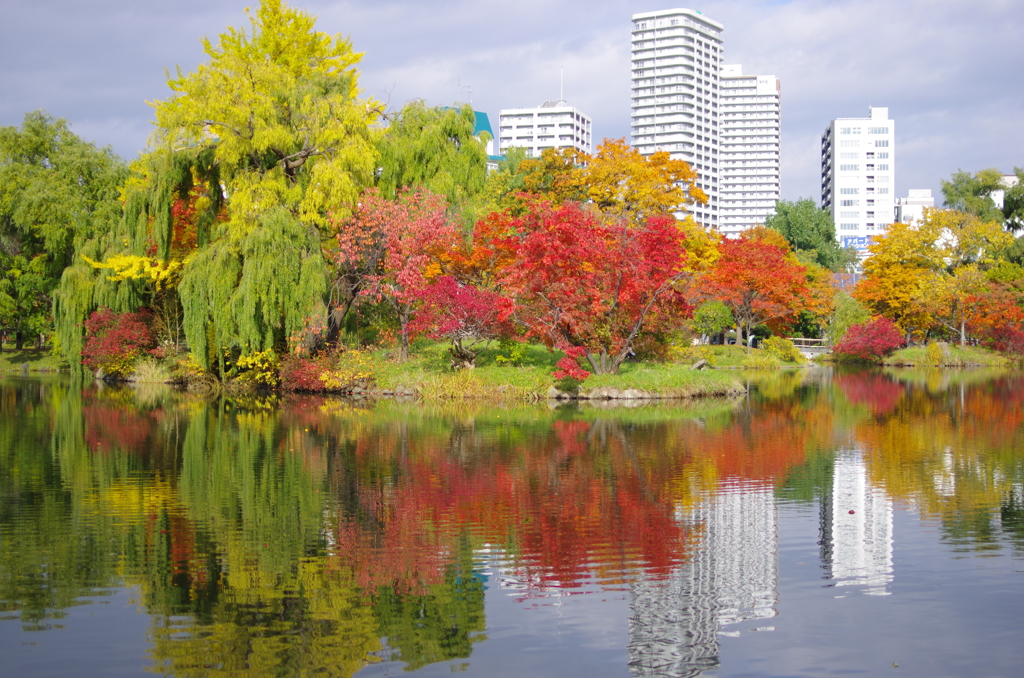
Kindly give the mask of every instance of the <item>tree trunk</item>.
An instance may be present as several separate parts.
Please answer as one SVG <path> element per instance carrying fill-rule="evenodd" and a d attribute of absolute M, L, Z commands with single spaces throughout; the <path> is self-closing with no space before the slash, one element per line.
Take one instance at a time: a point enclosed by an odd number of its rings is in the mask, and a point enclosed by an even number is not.
<path fill-rule="evenodd" d="M 965 320 L 961 317 L 960 325 L 960 329 L 959 346 L 964 349 L 965 343 Z"/>
<path fill-rule="evenodd" d="M 746 325 L 746 353 L 749 355 L 751 351 L 753 339 L 752 328 L 748 322 Z"/>
<path fill-rule="evenodd" d="M 15 342 L 16 350 L 21 351 L 23 348 L 23 342 L 24 338 L 21 330 L 16 330 L 15 335 Z"/>

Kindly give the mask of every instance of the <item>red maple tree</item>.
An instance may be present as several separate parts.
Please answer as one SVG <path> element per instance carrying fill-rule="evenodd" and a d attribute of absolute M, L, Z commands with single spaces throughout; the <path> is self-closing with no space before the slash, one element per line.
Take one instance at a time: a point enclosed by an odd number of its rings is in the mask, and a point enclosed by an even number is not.
<path fill-rule="evenodd" d="M 542 201 L 527 204 L 521 217 L 511 218 L 509 242 L 516 253 L 516 265 L 506 267 L 500 280 L 506 296 L 515 300 L 515 317 L 536 337 L 557 348 L 582 347 L 594 373 L 614 373 L 629 354 L 641 331 L 654 331 L 669 326 L 672 320 L 688 310 L 675 285 L 689 274 L 683 267 L 686 257 L 684 237 L 673 216 L 651 216 L 639 225 L 625 219 L 605 220 L 583 206 L 568 202 L 556 207 Z"/>
<path fill-rule="evenodd" d="M 420 189 L 402 192 L 395 200 L 387 200 L 374 188 L 364 193 L 354 215 L 339 229 L 337 263 L 355 278 L 354 288 L 360 297 L 388 303 L 395 311 L 399 322 L 400 360 L 407 361 L 410 333 L 410 322 L 423 289 L 429 284 L 431 265 L 439 272 L 438 254 L 459 239 L 458 228 L 449 217 L 446 201 L 442 196 Z"/>

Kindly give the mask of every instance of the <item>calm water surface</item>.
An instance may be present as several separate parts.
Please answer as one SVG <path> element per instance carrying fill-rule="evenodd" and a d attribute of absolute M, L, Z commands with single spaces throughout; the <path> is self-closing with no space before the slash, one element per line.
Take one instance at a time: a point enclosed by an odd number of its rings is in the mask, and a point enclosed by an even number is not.
<path fill-rule="evenodd" d="M 0 674 L 13 676 L 220 675 L 442 676 L 458 672 L 476 676 L 1019 676 L 1024 667 L 1024 378 L 996 372 L 832 372 L 807 370 L 751 378 L 751 396 L 737 401 L 611 409 L 478 405 L 357 404 L 329 398 L 202 398 L 164 389 L 77 388 L 64 379 L 0 379 Z"/>

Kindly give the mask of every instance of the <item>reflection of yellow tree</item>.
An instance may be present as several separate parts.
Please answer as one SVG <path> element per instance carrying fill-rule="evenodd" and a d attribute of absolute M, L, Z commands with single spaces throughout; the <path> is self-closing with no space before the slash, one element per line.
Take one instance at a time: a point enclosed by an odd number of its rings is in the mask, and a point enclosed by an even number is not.
<path fill-rule="evenodd" d="M 992 514 L 1022 480 L 1019 450 L 1024 449 L 1024 409 L 1019 386 L 1014 381 L 1002 380 L 986 388 L 948 388 L 935 396 L 936 382 L 931 389 L 914 388 L 891 416 L 862 420 L 855 428 L 856 437 L 866 448 L 871 477 L 893 497 L 915 501 L 924 515 L 941 518 L 950 537 L 971 536 L 978 545 L 987 542 Z"/>

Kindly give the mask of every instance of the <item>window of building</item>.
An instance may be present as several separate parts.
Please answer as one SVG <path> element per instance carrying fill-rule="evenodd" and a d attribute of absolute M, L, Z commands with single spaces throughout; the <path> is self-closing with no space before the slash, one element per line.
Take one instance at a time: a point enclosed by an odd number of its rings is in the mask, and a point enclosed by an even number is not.
<path fill-rule="evenodd" d="M 840 171 L 859 171 L 859 164 L 841 164 L 839 167 Z"/>
<path fill-rule="evenodd" d="M 845 187 L 840 189 L 840 194 L 847 195 L 855 195 L 859 194 L 859 188 L 853 187 Z"/>
<path fill-rule="evenodd" d="M 887 127 L 868 127 L 868 134 L 889 134 L 889 128 Z"/>
<path fill-rule="evenodd" d="M 889 140 L 885 139 L 887 140 L 875 140 L 875 142 L 874 146 L 877 148 L 885 148 L 889 147 Z"/>
<path fill-rule="evenodd" d="M 840 230 L 857 230 L 857 224 L 855 223 L 840 223 Z"/>
<path fill-rule="evenodd" d="M 845 207 L 850 207 L 859 206 L 859 199 L 844 199 L 840 201 L 840 206 Z"/>
<path fill-rule="evenodd" d="M 840 211 L 840 217 L 842 218 L 855 219 L 859 218 L 859 212 L 855 211 Z"/>
<path fill-rule="evenodd" d="M 880 152 L 877 154 L 879 159 L 888 159 L 889 157 L 889 153 L 887 152 Z"/>
<path fill-rule="evenodd" d="M 889 188 L 887 187 L 881 187 L 877 190 L 879 194 L 888 194 L 889 192 Z"/>
<path fill-rule="evenodd" d="M 887 164 L 879 164 L 877 168 L 881 171 L 888 171 L 889 169 L 889 165 Z"/>

